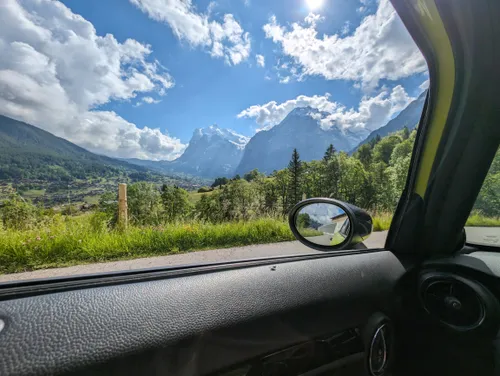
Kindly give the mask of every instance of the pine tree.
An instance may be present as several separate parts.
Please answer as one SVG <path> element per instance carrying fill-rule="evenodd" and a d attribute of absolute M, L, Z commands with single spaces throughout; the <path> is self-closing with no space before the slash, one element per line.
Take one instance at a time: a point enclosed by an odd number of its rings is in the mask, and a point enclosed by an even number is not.
<path fill-rule="evenodd" d="M 373 148 L 376 144 L 380 142 L 382 138 L 378 133 L 375 138 L 373 138 L 368 142 L 371 148 Z"/>
<path fill-rule="evenodd" d="M 289 193 L 290 200 L 289 201 L 290 206 L 291 206 L 301 201 L 302 194 L 301 189 L 302 162 L 301 162 L 299 153 L 298 153 L 297 149 L 293 149 L 292 157 L 288 165 L 288 171 L 290 176 Z"/>
<path fill-rule="evenodd" d="M 366 169 L 371 164 L 372 160 L 372 148 L 367 144 L 362 144 L 355 153 L 354 156 L 355 158 L 359 159 Z"/>
<path fill-rule="evenodd" d="M 323 160 L 325 162 L 327 162 L 335 155 L 336 151 L 335 147 L 332 145 L 334 144 L 330 144 L 327 149 L 324 155 Z"/>
<path fill-rule="evenodd" d="M 408 127 L 407 128 L 406 124 L 402 130 L 402 136 L 403 140 L 404 140 L 408 139 L 410 135 L 410 131 Z"/>
<path fill-rule="evenodd" d="M 338 154 L 336 154 L 336 150 L 332 144 L 330 144 L 325 153 L 322 162 L 322 173 L 320 178 L 321 184 L 320 195 L 324 197 L 336 197 L 339 175 Z"/>
<path fill-rule="evenodd" d="M 290 201 L 289 192 L 288 188 L 290 184 L 290 174 L 288 173 L 288 169 L 284 169 L 273 172 L 272 176 L 275 180 L 279 197 L 279 204 L 281 205 L 282 215 L 286 215 L 289 207 L 290 207 L 289 203 Z"/>

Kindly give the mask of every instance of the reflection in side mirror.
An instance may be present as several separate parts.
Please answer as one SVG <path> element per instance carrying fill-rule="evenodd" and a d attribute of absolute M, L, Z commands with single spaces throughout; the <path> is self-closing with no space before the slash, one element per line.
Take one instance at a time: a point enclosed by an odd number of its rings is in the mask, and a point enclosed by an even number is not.
<path fill-rule="evenodd" d="M 345 211 L 334 204 L 320 203 L 312 203 L 312 204 L 301 207 L 295 217 L 295 225 L 300 235 L 309 241 L 313 243 L 326 246 L 342 244 L 345 240 L 349 233 L 349 219 Z"/>
<path fill-rule="evenodd" d="M 289 221 L 292 231 L 299 241 L 313 248 L 321 250 L 339 250 L 359 243 L 366 239 L 370 234 L 372 230 L 372 220 L 368 213 L 363 210 L 352 205 L 335 200 L 318 198 L 303 201 L 296 205 L 290 212 Z"/>

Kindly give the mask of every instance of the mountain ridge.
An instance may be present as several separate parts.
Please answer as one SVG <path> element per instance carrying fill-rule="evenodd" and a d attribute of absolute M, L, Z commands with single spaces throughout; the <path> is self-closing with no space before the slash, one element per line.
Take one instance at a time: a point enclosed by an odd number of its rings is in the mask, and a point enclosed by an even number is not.
<path fill-rule="evenodd" d="M 321 115 L 321 112 L 310 107 L 300 107 L 293 110 L 278 124 L 267 130 L 262 130 L 252 137 L 246 146 L 243 157 L 235 173 L 241 175 L 255 168 L 264 173 L 268 173 L 286 167 L 293 149 L 297 148 L 302 160 L 309 161 L 321 158 L 329 145 L 333 144 L 338 151 L 349 151 L 365 136 L 356 134 L 347 129 L 343 130 L 336 126 L 324 130 L 314 117 L 315 113 Z M 349 137 L 345 134 L 349 132 Z"/>
<path fill-rule="evenodd" d="M 0 180 L 16 181 L 23 180 L 36 180 L 50 182 L 80 180 L 88 180 L 94 178 L 124 178 L 129 177 L 134 180 L 163 179 L 171 180 L 172 177 L 154 172 L 144 166 L 128 163 L 127 161 L 113 158 L 93 153 L 67 140 L 35 126 L 0 114 Z M 173 180 L 184 186 L 191 186 L 190 181 L 176 177 Z"/>
<path fill-rule="evenodd" d="M 352 154 L 361 146 L 367 143 L 378 136 L 383 137 L 402 129 L 406 126 L 411 130 L 417 126 L 421 116 L 427 92 L 425 89 L 417 98 L 411 102 L 395 117 L 383 126 L 373 131 L 362 141 L 354 148 L 349 152 Z"/>
<path fill-rule="evenodd" d="M 63 138 L 57 136 L 33 125 L 4 116 L 0 114 L 0 164 L 1 168 L 0 179 L 21 179 L 27 176 L 45 180 L 45 173 L 50 177 L 62 179 L 77 178 L 83 178 L 87 175 L 104 174 L 102 175 L 118 174 L 122 172 L 147 172 L 144 168 L 136 166 L 105 156 L 95 154 Z"/>

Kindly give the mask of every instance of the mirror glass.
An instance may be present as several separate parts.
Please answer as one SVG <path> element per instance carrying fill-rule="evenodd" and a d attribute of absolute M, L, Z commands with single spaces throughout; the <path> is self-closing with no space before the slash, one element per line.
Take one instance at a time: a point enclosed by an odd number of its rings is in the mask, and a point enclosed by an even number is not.
<path fill-rule="evenodd" d="M 343 243 L 350 231 L 350 224 L 349 217 L 343 209 L 332 203 L 312 203 L 301 208 L 295 217 L 295 226 L 302 237 L 312 243 L 325 246 L 334 246 Z"/>

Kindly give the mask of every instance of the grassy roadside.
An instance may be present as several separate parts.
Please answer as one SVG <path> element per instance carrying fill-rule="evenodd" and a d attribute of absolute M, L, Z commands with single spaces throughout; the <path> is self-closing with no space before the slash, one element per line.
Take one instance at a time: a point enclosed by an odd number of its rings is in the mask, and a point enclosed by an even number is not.
<path fill-rule="evenodd" d="M 380 213 L 372 214 L 373 226 L 373 231 L 384 231 L 388 230 L 391 224 L 392 220 L 392 213 L 385 212 L 387 213 Z"/>
<path fill-rule="evenodd" d="M 124 231 L 109 228 L 106 221 L 98 214 L 89 213 L 74 217 L 57 214 L 30 230 L 10 230 L 0 228 L 0 273 L 10 273 L 73 265 L 184 253 L 191 251 L 270 243 L 295 240 L 286 221 L 272 218 L 265 218 L 246 221 L 216 224 L 198 222 L 178 223 L 144 227 L 130 226 Z M 317 235 L 316 230 L 311 233 Z"/>
<path fill-rule="evenodd" d="M 129 227 L 126 231 L 110 230 L 93 215 L 84 215 L 77 217 L 67 217 L 57 216 L 49 223 L 36 229 L 24 231 L 0 230 L 0 273 L 10 273 L 70 265 L 182 253 L 197 250 L 219 248 L 295 240 L 286 222 L 273 219 L 261 219 L 241 222 L 217 224 L 197 223 L 182 223 L 153 227 Z"/>
<path fill-rule="evenodd" d="M 466 226 L 477 227 L 500 227 L 500 217 L 487 217 L 478 212 L 473 212 L 469 217 L 466 223 Z M 373 223 L 373 231 L 383 231 L 388 230 L 391 224 L 392 220 L 392 213 L 378 213 L 372 215 Z"/>
<path fill-rule="evenodd" d="M 470 226 L 472 227 L 476 226 L 487 227 L 500 227 L 500 217 L 487 217 L 477 212 L 473 212 L 469 217 L 466 223 L 466 226 Z"/>
<path fill-rule="evenodd" d="M 0 228 L 0 273 L 10 273 L 73 265 L 184 253 L 192 251 L 295 240 L 286 221 L 270 218 L 257 219 L 248 221 L 216 224 L 198 222 L 178 223 L 159 226 L 137 227 L 132 225 L 125 231 L 109 229 L 106 222 L 98 215 L 91 213 L 75 217 L 55 215 L 33 230 L 8 230 Z M 488 218 L 474 212 L 466 223 L 471 226 L 500 226 L 500 218 Z M 373 231 L 383 231 L 389 228 L 392 218 L 391 213 L 373 215 Z"/>

